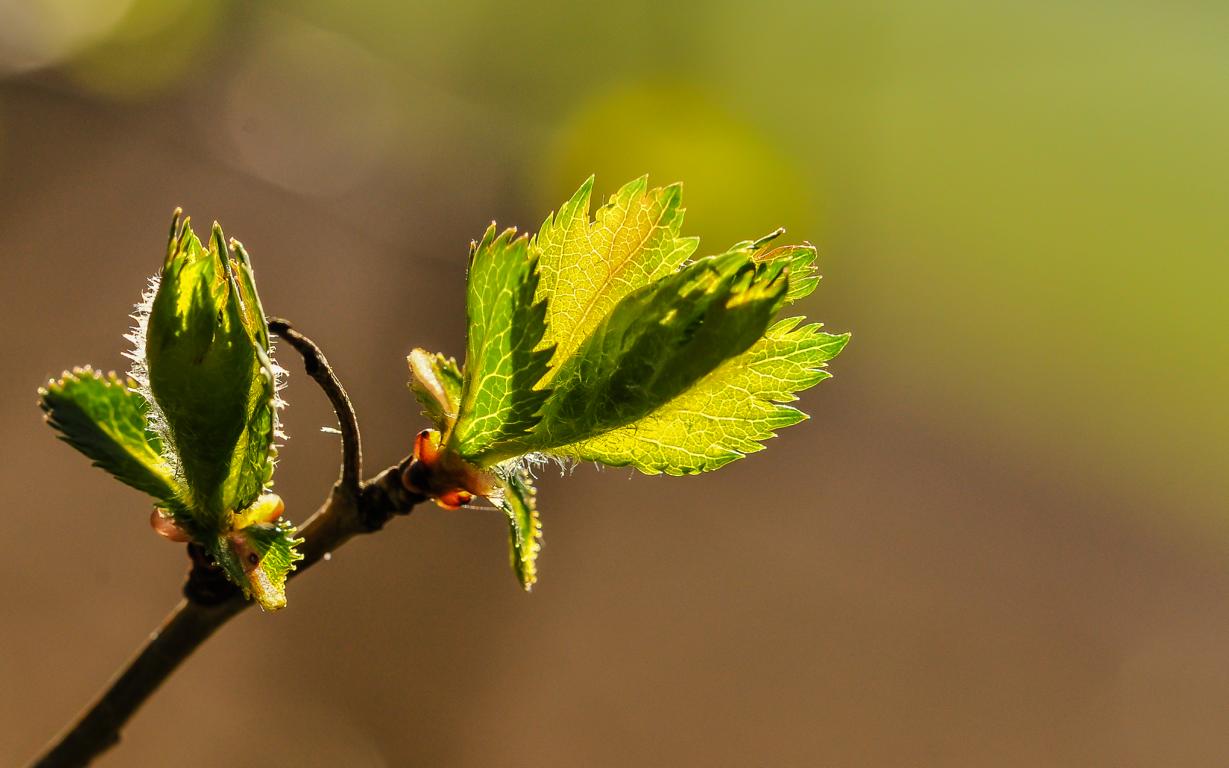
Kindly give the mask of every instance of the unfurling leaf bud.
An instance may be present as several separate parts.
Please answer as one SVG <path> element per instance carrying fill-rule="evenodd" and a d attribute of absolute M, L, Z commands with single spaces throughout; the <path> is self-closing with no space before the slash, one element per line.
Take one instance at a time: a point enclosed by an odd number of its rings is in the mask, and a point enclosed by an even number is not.
<path fill-rule="evenodd" d="M 268 465 L 273 431 L 273 371 L 268 356 L 267 330 L 242 249 L 227 246 L 220 228 L 215 224 L 206 249 L 177 211 L 158 288 L 150 310 L 145 348 L 149 385 L 190 495 L 189 505 L 199 529 L 222 530 L 229 512 L 249 506 L 269 479 Z"/>

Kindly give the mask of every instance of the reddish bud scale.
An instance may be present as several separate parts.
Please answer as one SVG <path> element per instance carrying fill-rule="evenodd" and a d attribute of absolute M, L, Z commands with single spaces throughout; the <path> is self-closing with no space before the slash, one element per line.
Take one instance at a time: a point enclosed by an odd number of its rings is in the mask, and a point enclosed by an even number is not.
<path fill-rule="evenodd" d="M 151 513 L 150 522 L 151 526 L 156 533 L 172 541 L 181 543 L 190 541 L 190 536 L 174 522 L 166 511 L 156 507 Z"/>
<path fill-rule="evenodd" d="M 437 430 L 427 429 L 416 435 L 413 452 L 414 460 L 402 475 L 402 481 L 407 489 L 431 498 L 442 508 L 453 510 L 468 504 L 477 495 L 486 495 L 493 488 L 493 481 L 488 474 L 452 454 L 440 450 L 440 434 Z"/>

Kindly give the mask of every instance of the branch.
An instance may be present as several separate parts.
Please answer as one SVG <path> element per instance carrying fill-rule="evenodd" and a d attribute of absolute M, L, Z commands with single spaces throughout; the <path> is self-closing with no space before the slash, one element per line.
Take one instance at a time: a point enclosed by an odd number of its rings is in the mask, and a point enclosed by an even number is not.
<path fill-rule="evenodd" d="M 280 337 L 297 350 L 303 356 L 306 373 L 316 381 L 329 399 L 337 416 L 341 433 L 343 455 L 339 482 L 346 489 L 357 496 L 362 467 L 361 441 L 357 419 L 352 405 L 344 388 L 334 373 L 320 348 L 310 339 L 299 332 L 287 321 L 280 318 L 270 317 L 267 322 L 270 332 Z"/>
<path fill-rule="evenodd" d="M 84 766 L 120 740 L 120 733 L 127 721 L 185 659 L 221 626 L 251 605 L 197 546 L 188 545 L 192 564 L 184 590 L 184 598 L 143 646 L 81 716 L 32 764 L 38 768 Z M 426 498 L 407 489 L 401 478 L 412 461 L 409 457 L 360 485 L 361 453 L 357 421 L 348 396 L 317 345 L 283 320 L 269 319 L 270 329 L 302 354 L 308 374 L 317 381 L 331 401 L 341 426 L 343 455 L 341 475 L 326 501 L 299 529 L 304 540 L 299 549 L 304 556 L 290 577 L 299 575 L 357 534 L 377 531 L 394 516 L 407 514 Z"/>

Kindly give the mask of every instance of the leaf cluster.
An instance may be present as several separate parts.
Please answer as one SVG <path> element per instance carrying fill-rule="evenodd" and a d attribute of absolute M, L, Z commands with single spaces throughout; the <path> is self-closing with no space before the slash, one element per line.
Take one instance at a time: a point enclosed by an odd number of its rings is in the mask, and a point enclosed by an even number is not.
<path fill-rule="evenodd" d="M 528 468 L 544 457 L 634 467 L 645 473 L 690 474 L 713 470 L 756 450 L 779 429 L 807 417 L 790 404 L 797 392 L 830 377 L 825 365 L 845 347 L 849 334 L 833 335 L 797 317 L 775 319 L 780 309 L 809 295 L 819 283 L 814 248 L 808 244 L 772 246 L 776 236 L 740 243 L 719 254 L 695 259 L 698 239 L 682 236 L 681 185 L 650 189 L 645 177 L 626 184 L 590 217 L 592 177 L 532 237 L 492 226 L 471 248 L 467 294 L 468 329 L 465 364 L 418 349 L 410 355 L 411 387 L 439 433 L 430 438 L 428 491 L 449 506 L 475 495 L 486 496 L 509 516 L 512 564 L 526 589 L 534 584 L 541 529 Z"/>
<path fill-rule="evenodd" d="M 237 241 L 227 241 L 216 223 L 206 247 L 192 231 L 189 220 L 176 210 L 163 266 L 136 313 L 132 377 L 103 376 L 88 368 L 77 368 L 40 388 L 40 405 L 62 438 L 116 478 L 150 496 L 156 506 L 155 528 L 171 537 L 200 543 L 236 584 L 268 610 L 285 605 L 284 582 L 298 557 L 294 527 L 282 518 L 281 500 L 269 493 L 276 457 L 278 368 L 272 363 L 270 341 L 248 254 Z"/>

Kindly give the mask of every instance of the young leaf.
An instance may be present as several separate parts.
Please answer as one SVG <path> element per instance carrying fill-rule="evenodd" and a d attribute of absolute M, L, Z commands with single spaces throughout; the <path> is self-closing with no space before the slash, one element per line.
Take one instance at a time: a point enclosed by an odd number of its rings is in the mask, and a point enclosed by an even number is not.
<path fill-rule="evenodd" d="M 762 336 L 787 291 L 788 281 L 781 264 L 756 265 L 744 254 L 736 252 L 697 261 L 677 272 L 630 294 L 617 304 L 569 359 L 561 363 L 553 381 L 554 391 L 543 410 L 543 418 L 531 437 L 531 447 L 546 452 L 640 420 L 684 392 L 727 359 L 743 352 Z"/>
<path fill-rule="evenodd" d="M 252 503 L 263 490 L 271 486 L 276 450 L 273 444 L 276 432 L 274 375 L 271 371 L 266 353 L 259 349 L 255 351 L 260 362 L 256 374 L 251 381 L 247 403 L 247 420 L 239 439 L 234 446 L 228 473 L 223 488 L 222 498 L 224 509 L 241 509 Z"/>
<path fill-rule="evenodd" d="M 624 185 L 589 221 L 589 209 L 594 178 L 590 177 L 557 213 L 547 218 L 533 242 L 532 251 L 539 257 L 541 276 L 538 298 L 548 302 L 544 344 L 556 344 L 556 362 L 567 360 L 622 299 L 636 290 L 676 271 L 695 252 L 699 238 L 679 236 L 685 211 L 681 206 L 681 184 L 649 190 L 646 176 Z M 557 374 L 558 368 L 546 375 L 544 384 Z"/>
<path fill-rule="evenodd" d="M 134 389 L 136 382 L 121 379 L 113 373 L 104 376 L 85 366 L 68 372 L 39 390 L 40 404 L 49 425 L 61 433 L 60 438 L 93 460 L 94 465 L 102 468 L 124 483 L 151 496 L 163 506 L 179 506 L 180 492 L 171 467 L 162 456 L 159 438 L 150 431 L 147 419 L 148 403 Z"/>
<path fill-rule="evenodd" d="M 423 413 L 430 418 L 440 432 L 447 432 L 456 420 L 464 379 L 454 359 L 440 354 L 431 354 L 420 348 L 415 348 L 407 358 L 411 374 L 409 385 L 417 400 L 424 409 Z"/>
<path fill-rule="evenodd" d="M 802 318 L 794 317 L 777 322 L 750 350 L 722 364 L 688 391 L 637 422 L 552 451 L 557 455 L 615 466 L 632 466 L 648 474 L 684 475 L 713 470 L 764 447 L 761 442 L 774 436 L 776 430 L 808 418 L 805 413 L 784 403 L 798 399 L 795 394 L 831 376 L 822 367 L 843 349 L 850 334 L 834 335 L 821 332 L 819 323 L 797 327 Z"/>
<path fill-rule="evenodd" d="M 807 414 L 786 404 L 797 399 L 796 393 L 831 377 L 825 364 L 839 354 L 850 338 L 849 334 L 834 335 L 823 332 L 820 324 L 799 325 L 804 318 L 794 317 L 777 322 L 746 352 L 725 362 L 689 390 L 641 420 L 610 432 L 550 451 L 557 455 L 615 466 L 632 466 L 648 474 L 684 475 L 713 470 L 764 447 L 762 441 L 775 436 L 775 430 L 806 420 Z M 761 241 L 736 245 L 734 251 L 750 253 L 756 262 L 786 264 L 790 279 L 784 303 L 789 304 L 813 292 L 820 279 L 815 266 L 815 249 L 809 245 L 768 248 Z"/>
<path fill-rule="evenodd" d="M 771 248 L 765 246 L 753 249 L 752 258 L 758 263 L 780 263 L 785 265 L 788 272 L 790 285 L 785 297 L 785 303 L 790 304 L 812 293 L 818 285 L 820 278 L 815 262 L 816 256 L 815 248 L 807 243 L 802 245 L 788 245 Z M 780 233 L 774 233 L 768 237 L 775 237 Z"/>
<path fill-rule="evenodd" d="M 246 405 L 247 421 L 241 438 L 236 445 L 223 494 L 224 505 L 229 509 L 242 509 L 253 503 L 262 492 L 272 484 L 272 476 L 277 453 L 274 441 L 279 435 L 277 416 L 277 379 L 281 370 L 271 360 L 271 345 L 264 313 L 256 288 L 250 258 L 241 243 L 233 239 L 229 243 L 229 257 L 223 260 L 232 294 L 243 314 L 243 328 L 247 333 L 254 352 L 256 369 L 252 378 Z M 221 230 L 215 226 L 216 247 L 221 248 Z"/>
<path fill-rule="evenodd" d="M 290 573 L 302 556 L 295 547 L 303 540 L 296 537 L 297 530 L 284 518 L 275 522 L 254 524 L 214 538 L 207 548 L 231 581 L 241 588 L 248 599 L 255 599 L 264 610 L 276 610 L 286 606 L 285 583 Z"/>
<path fill-rule="evenodd" d="M 491 501 L 504 511 L 508 518 L 510 538 L 510 562 L 524 590 L 530 591 L 537 580 L 536 558 L 541 548 L 541 524 L 536 505 L 536 491 L 528 475 L 522 468 L 513 467 L 503 479 L 503 486 L 498 496 L 492 496 Z"/>
<path fill-rule="evenodd" d="M 488 458 L 504 442 L 525 436 L 535 425 L 548 391 L 534 388 L 545 374 L 553 349 L 540 347 L 545 329 L 545 302 L 534 302 L 538 284 L 537 259 L 529 254 L 527 236 L 516 237 L 514 229 L 498 234 L 492 224 L 480 242 L 472 247 L 468 281 L 468 329 L 466 367 L 456 421 L 445 441 L 448 450 L 479 466 L 489 466 Z"/>

